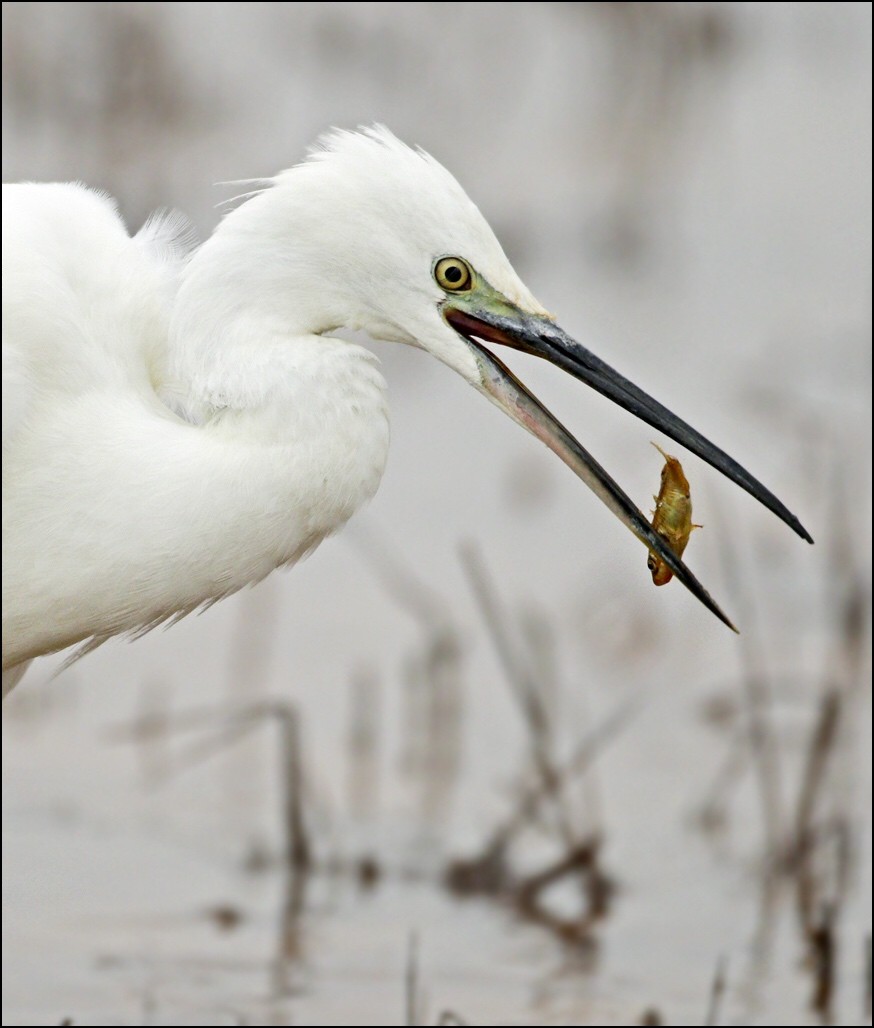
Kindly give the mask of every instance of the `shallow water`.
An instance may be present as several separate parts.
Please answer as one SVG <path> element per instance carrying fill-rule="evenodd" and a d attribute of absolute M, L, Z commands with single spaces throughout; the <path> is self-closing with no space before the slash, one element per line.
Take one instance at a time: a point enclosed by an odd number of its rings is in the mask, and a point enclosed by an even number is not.
<path fill-rule="evenodd" d="M 498 903 L 485 899 L 453 900 L 439 885 L 443 852 L 466 850 L 506 805 L 507 774 L 486 785 L 463 773 L 454 791 L 455 818 L 441 828 L 424 824 L 414 791 L 384 786 L 384 815 L 361 820 L 343 812 L 343 797 L 329 796 L 333 759 L 306 745 L 317 856 L 328 863 L 368 854 L 378 862 L 383 876 L 367 889 L 341 868 L 324 868 L 309 879 L 294 945 L 284 956 L 280 925 L 285 875 L 268 859 L 261 870 L 246 869 L 253 848 L 275 858 L 279 840 L 272 726 L 263 726 L 255 744 L 187 766 L 190 753 L 173 740 L 134 744 L 106 738 L 117 719 L 107 711 L 131 701 L 123 686 L 112 683 L 65 684 L 62 679 L 43 687 L 33 682 L 7 717 L 4 765 L 6 831 L 4 849 L 6 968 L 4 1024 L 51 1024 L 67 1013 L 83 1024 L 241 1023 L 369 1024 L 404 1023 L 405 973 L 411 934 L 418 940 L 418 975 L 430 1015 L 453 1008 L 474 1024 L 630 1024 L 650 1004 L 660 1008 L 670 1024 L 702 1024 L 717 959 L 726 959 L 729 990 L 723 1024 L 819 1024 L 804 1013 L 812 985 L 804 968 L 791 881 L 780 884 L 769 914 L 763 910 L 758 794 L 741 774 L 723 835 L 708 838 L 693 821 L 727 745 L 726 731 L 701 722 L 699 692 L 726 697 L 723 689 L 681 682 L 646 699 L 597 763 L 599 817 L 606 840 L 604 865 L 619 889 L 610 912 L 585 945 L 564 945 Z M 864 1024 L 864 941 L 870 916 L 869 833 L 862 820 L 868 789 L 861 765 L 866 735 L 844 739 L 856 748 L 849 808 L 854 850 L 849 893 L 841 919 L 836 1024 Z M 798 780 L 797 757 L 813 713 L 793 699 L 781 705 L 782 753 L 793 793 Z M 544 859 L 543 847 L 532 838 L 520 857 L 535 866 Z M 492 709 L 512 737 L 513 708 L 507 702 Z M 28 709 L 41 693 L 54 696 L 55 709 Z M 871 707 L 864 699 L 854 713 L 860 728 Z M 581 807 L 581 819 L 593 816 L 591 804 Z"/>

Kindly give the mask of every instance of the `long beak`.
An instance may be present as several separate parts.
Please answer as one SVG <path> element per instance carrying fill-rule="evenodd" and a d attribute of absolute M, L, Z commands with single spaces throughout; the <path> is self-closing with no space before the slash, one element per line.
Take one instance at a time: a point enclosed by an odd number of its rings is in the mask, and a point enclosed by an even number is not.
<path fill-rule="evenodd" d="M 507 303 L 477 305 L 473 295 L 467 303 L 456 297 L 443 304 L 443 318 L 470 344 L 479 364 L 484 392 L 511 417 L 550 447 L 648 548 L 656 552 L 681 582 L 724 623 L 736 631 L 735 627 L 685 565 L 650 526 L 644 516 L 614 480 L 547 409 L 522 384 L 480 341 L 497 343 L 540 356 L 562 368 L 702 458 L 770 509 L 802 538 L 812 543 L 812 538 L 793 514 L 744 468 L 681 419 L 580 345 L 549 319 L 521 311 Z"/>

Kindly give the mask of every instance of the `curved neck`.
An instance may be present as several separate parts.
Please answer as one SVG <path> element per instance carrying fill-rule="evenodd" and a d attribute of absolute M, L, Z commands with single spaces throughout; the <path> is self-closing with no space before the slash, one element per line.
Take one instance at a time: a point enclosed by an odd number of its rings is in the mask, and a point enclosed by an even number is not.
<path fill-rule="evenodd" d="M 275 186 L 250 200 L 226 216 L 209 239 L 197 250 L 183 270 L 170 321 L 163 370 L 162 394 L 191 421 L 207 420 L 215 410 L 257 408 L 273 397 L 285 371 L 293 371 L 299 362 L 293 352 L 296 340 L 322 335 L 350 320 L 339 290 L 333 288 L 320 247 L 297 245 L 299 239 L 312 240 L 312 225 L 297 233 L 294 225 L 307 220 L 306 208 L 292 188 Z"/>

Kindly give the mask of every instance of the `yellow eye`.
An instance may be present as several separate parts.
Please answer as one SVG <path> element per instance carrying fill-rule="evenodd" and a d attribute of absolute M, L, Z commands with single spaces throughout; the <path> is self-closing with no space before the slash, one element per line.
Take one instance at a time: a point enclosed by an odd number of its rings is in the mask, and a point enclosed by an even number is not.
<path fill-rule="evenodd" d="M 471 288 L 473 279 L 470 267 L 464 260 L 456 257 L 446 257 L 438 261 L 434 269 L 434 275 L 437 282 L 443 289 L 453 292 L 465 291 Z"/>

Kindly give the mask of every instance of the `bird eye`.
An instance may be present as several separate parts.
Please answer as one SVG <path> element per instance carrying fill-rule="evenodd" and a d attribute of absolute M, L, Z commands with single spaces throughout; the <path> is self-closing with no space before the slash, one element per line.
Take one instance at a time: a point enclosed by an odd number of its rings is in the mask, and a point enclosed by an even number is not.
<path fill-rule="evenodd" d="M 434 275 L 437 282 L 443 289 L 454 292 L 463 291 L 471 288 L 473 276 L 470 267 L 464 260 L 454 257 L 446 257 L 438 261 L 434 269 Z"/>

